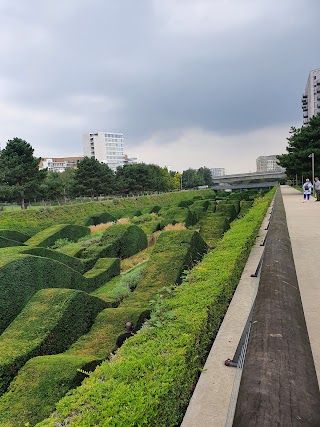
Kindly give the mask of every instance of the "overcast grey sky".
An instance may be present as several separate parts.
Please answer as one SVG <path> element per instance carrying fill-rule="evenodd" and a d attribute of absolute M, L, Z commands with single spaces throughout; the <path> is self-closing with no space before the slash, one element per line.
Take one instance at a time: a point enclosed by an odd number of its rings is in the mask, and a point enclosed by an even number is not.
<path fill-rule="evenodd" d="M 82 133 L 97 131 L 115 131 L 125 133 L 125 152 L 141 161 L 150 162 L 180 170 L 190 167 L 224 167 L 230 172 L 255 171 L 255 159 L 260 155 L 279 154 L 285 151 L 286 139 L 290 125 L 302 126 L 300 101 L 309 71 L 320 66 L 319 49 L 319 28 L 320 2 L 316 0 L 62 0 L 0 0 L 0 141 L 3 148 L 7 140 L 17 136 L 27 140 L 35 149 L 35 154 L 42 157 L 82 155 Z"/>

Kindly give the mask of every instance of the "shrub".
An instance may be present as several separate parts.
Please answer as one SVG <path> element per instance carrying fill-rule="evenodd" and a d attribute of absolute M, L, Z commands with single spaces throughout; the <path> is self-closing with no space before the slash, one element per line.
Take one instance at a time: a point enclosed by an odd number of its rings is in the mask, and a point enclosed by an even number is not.
<path fill-rule="evenodd" d="M 219 213 L 229 218 L 229 221 L 233 221 L 236 217 L 237 215 L 236 210 L 233 204 L 231 204 L 223 203 L 219 202 L 216 207 L 216 213 Z"/>
<path fill-rule="evenodd" d="M 102 285 L 111 279 L 111 278 L 120 274 L 120 260 L 117 258 L 100 258 L 95 264 L 93 268 L 85 273 L 84 272 L 84 277 L 88 280 L 90 289 L 95 289 Z"/>
<path fill-rule="evenodd" d="M 4 237 L 4 238 L 16 241 L 23 243 L 31 237 L 18 231 L 13 230 L 1 229 L 0 232 L 0 237 Z"/>
<path fill-rule="evenodd" d="M 0 248 L 4 248 L 8 247 L 19 246 L 23 245 L 23 243 L 0 236 Z"/>
<path fill-rule="evenodd" d="M 107 212 L 102 212 L 104 213 L 100 213 L 92 215 L 86 220 L 84 225 L 88 226 L 97 225 L 103 223 L 113 222 L 117 219 L 115 217 Z"/>
<path fill-rule="evenodd" d="M 189 210 L 188 208 L 184 208 L 179 207 L 175 208 L 170 208 L 162 212 L 162 209 L 161 212 L 162 217 L 160 223 L 160 227 L 162 228 L 169 224 L 182 223 L 184 223 L 186 227 L 193 225 L 197 222 L 197 218 L 195 217 L 194 213 Z"/>
<path fill-rule="evenodd" d="M 98 312 L 105 308 L 105 303 L 100 299 L 89 295 L 83 292 L 69 289 L 45 289 L 37 292 L 30 300 L 22 311 L 3 333 L 0 337 L 0 395 L 4 393 L 12 379 L 27 360 L 34 356 L 61 352 L 65 350 L 83 334 L 87 332 Z"/>
<path fill-rule="evenodd" d="M 162 327 L 145 329 L 125 343 L 118 352 L 118 356 L 109 362 L 105 362 L 80 386 L 59 402 L 56 413 L 50 418 L 40 423 L 39 427 L 51 427 L 68 421 L 70 427 L 83 425 L 128 427 L 137 425 L 158 427 L 167 426 L 175 426 L 180 424 L 196 378 L 207 353 L 209 345 L 218 330 L 242 271 L 273 193 L 257 202 L 252 210 L 243 218 L 234 222 L 215 250 L 206 255 L 203 261 L 190 272 L 183 284 L 167 302 L 173 312 L 174 320 L 168 319 Z"/>
<path fill-rule="evenodd" d="M 178 207 L 184 208 L 188 208 L 189 206 L 193 204 L 193 200 L 185 200 L 181 201 L 178 205 Z"/>
<path fill-rule="evenodd" d="M 46 247 L 53 246 L 58 239 L 63 239 L 67 238 L 72 241 L 76 241 L 82 237 L 90 234 L 90 230 L 88 227 L 66 224 L 57 224 L 46 229 L 38 233 L 29 239 L 25 242 L 27 245 L 34 246 L 39 246 Z"/>
<path fill-rule="evenodd" d="M 248 201 L 242 200 L 240 203 L 240 210 L 239 217 L 243 217 L 250 209 L 251 208 L 253 203 L 252 201 Z"/>
<path fill-rule="evenodd" d="M 206 242 L 210 248 L 214 248 L 219 239 L 220 240 L 224 233 L 228 230 L 230 222 L 228 218 L 220 214 L 212 213 L 203 213 L 199 222 L 200 230 L 200 234 Z"/>

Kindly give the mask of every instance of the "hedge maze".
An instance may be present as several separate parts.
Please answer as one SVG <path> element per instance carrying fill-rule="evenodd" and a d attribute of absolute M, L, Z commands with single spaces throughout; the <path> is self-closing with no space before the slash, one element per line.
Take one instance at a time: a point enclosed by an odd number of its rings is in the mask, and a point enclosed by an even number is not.
<path fill-rule="evenodd" d="M 44 213 L 27 212 L 14 216 L 10 224 L 6 215 L 0 214 L 0 353 L 0 426 L 12 427 L 29 426 L 83 425 L 92 426 L 177 425 L 192 390 L 197 370 L 224 314 L 249 250 L 272 195 L 262 198 L 252 192 L 236 193 L 220 200 L 212 190 L 201 190 L 146 197 L 133 200 L 118 200 L 81 204 L 72 211 L 67 207 L 56 208 Z M 238 246 L 246 239 L 238 255 L 241 263 L 221 259 L 219 245 L 241 220 L 247 229 L 245 238 L 240 232 Z M 225 271 L 227 287 L 218 285 L 219 291 L 192 285 L 195 276 L 205 278 L 212 273 L 205 260 L 213 258 L 215 272 L 210 281 L 219 281 L 221 265 Z M 120 264 L 124 259 L 136 256 L 148 247 L 148 239 L 153 242 L 148 260 L 120 275 Z M 137 333 L 116 352 L 115 343 L 118 335 L 124 332 L 124 323 L 132 320 Z M 55 409 L 56 404 L 71 388 L 76 390 L 59 403 L 56 415 L 45 420 Z M 186 228 L 162 231 L 167 224 L 183 223 Z M 108 223 L 92 233 L 89 226 Z M 120 405 L 133 407 L 125 416 Z M 196 320 L 199 309 L 203 310 L 200 323 Z M 133 401 L 125 403 L 126 395 L 132 395 Z M 90 378 L 77 388 L 91 370 Z M 124 223 L 116 223 L 119 218 L 128 218 Z M 255 197 L 257 206 L 250 209 Z M 97 414 L 92 414 L 92 407 L 97 408 Z"/>

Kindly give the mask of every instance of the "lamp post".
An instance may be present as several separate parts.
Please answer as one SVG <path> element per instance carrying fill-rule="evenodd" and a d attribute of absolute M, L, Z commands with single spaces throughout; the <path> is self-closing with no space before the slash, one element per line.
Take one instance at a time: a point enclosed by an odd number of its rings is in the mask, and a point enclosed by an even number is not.
<path fill-rule="evenodd" d="M 312 179 L 313 191 L 313 195 L 315 194 L 314 185 L 314 153 L 311 153 L 308 157 L 310 158 L 311 156 L 312 162 Z"/>

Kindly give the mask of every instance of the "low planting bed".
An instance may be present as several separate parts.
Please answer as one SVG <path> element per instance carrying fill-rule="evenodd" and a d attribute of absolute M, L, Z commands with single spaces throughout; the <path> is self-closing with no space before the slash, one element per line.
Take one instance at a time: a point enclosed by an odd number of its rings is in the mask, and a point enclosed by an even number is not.
<path fill-rule="evenodd" d="M 153 327 L 146 328 L 125 343 L 118 352 L 117 357 L 102 363 L 79 388 L 75 389 L 58 403 L 57 410 L 53 416 L 38 424 L 39 427 L 65 425 L 70 427 L 89 426 L 110 426 L 125 427 L 136 426 L 173 427 L 179 425 L 191 395 L 194 384 L 206 356 L 209 347 L 218 329 L 240 277 L 250 251 L 273 194 L 271 191 L 265 198 L 257 200 L 246 216 L 234 222 L 218 244 L 215 250 L 207 254 L 204 258 L 187 276 L 183 283 L 165 303 L 166 309 L 173 313 L 159 328 Z"/>

